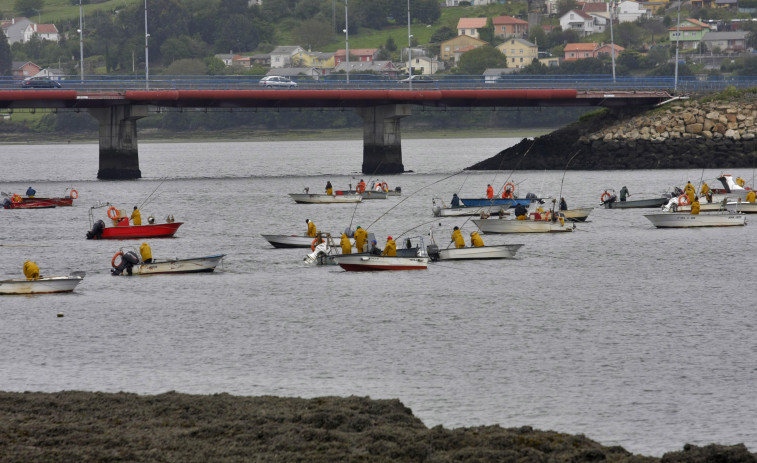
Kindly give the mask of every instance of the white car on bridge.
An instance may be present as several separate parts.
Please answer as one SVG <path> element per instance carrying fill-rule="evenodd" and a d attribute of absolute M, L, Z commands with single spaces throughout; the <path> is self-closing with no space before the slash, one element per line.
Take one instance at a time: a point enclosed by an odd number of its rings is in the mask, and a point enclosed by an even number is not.
<path fill-rule="evenodd" d="M 297 87 L 297 83 L 284 76 L 266 76 L 259 81 L 259 85 L 263 87 L 270 88 L 276 87 L 295 88 Z"/>

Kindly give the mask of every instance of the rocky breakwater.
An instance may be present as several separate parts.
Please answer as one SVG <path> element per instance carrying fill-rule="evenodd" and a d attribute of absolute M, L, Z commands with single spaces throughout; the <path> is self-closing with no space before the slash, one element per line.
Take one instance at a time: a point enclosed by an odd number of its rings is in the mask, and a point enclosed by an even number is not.
<path fill-rule="evenodd" d="M 534 140 L 525 140 L 468 169 L 565 169 L 569 159 L 573 158 L 567 168 L 592 170 L 614 169 L 700 168 L 753 167 L 757 159 L 757 105 L 752 93 L 750 99 L 735 101 L 687 101 L 675 103 L 630 117 L 623 118 L 607 110 L 602 110 L 584 117 L 576 123 Z"/>

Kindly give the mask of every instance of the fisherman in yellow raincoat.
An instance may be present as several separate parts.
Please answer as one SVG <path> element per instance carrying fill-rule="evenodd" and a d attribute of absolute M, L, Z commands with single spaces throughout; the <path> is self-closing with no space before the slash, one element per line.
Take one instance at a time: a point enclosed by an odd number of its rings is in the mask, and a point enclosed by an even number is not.
<path fill-rule="evenodd" d="M 757 193 L 754 191 L 756 190 L 751 190 L 746 196 L 746 201 L 750 203 L 755 203 L 757 200 Z"/>
<path fill-rule="evenodd" d="M 483 247 L 484 243 L 482 238 L 477 231 L 475 231 L 470 234 L 471 239 L 471 245 L 474 247 Z"/>
<path fill-rule="evenodd" d="M 354 235 L 356 249 L 358 253 L 366 252 L 365 246 L 367 239 L 367 232 L 359 226 L 357 226 Z"/>
<path fill-rule="evenodd" d="M 735 181 L 737 184 L 743 188 L 745 184 L 745 180 L 743 178 L 739 177 L 737 177 Z"/>
<path fill-rule="evenodd" d="M 341 238 L 340 245 L 342 250 L 342 254 L 351 254 L 351 251 L 352 245 L 348 236 L 344 233 L 341 236 Z"/>
<path fill-rule="evenodd" d="M 455 247 L 458 248 L 464 248 L 465 246 L 465 242 L 461 232 L 459 229 L 459 227 L 455 226 L 451 237 L 453 242 L 455 243 Z"/>
<path fill-rule="evenodd" d="M 31 261 L 26 261 L 23 266 L 23 270 L 24 274 L 28 280 L 37 280 L 40 278 L 39 273 L 39 268 L 35 262 Z"/>
<path fill-rule="evenodd" d="M 691 183 L 690 181 L 689 181 L 684 188 L 684 191 L 688 198 L 689 203 L 692 204 L 696 195 L 696 191 L 694 187 Z"/>
<path fill-rule="evenodd" d="M 131 220 L 133 225 L 137 226 L 141 225 L 141 214 L 137 206 L 134 206 L 133 212 L 132 213 L 130 217 Z"/>
<path fill-rule="evenodd" d="M 151 247 L 145 242 L 143 242 L 139 249 L 142 261 L 145 263 L 150 263 L 152 262 L 152 258 Z"/>
<path fill-rule="evenodd" d="M 382 256 L 396 256 L 396 243 L 391 236 L 388 236 L 387 240 L 386 245 L 382 253 Z"/>
<path fill-rule="evenodd" d="M 712 196 L 710 193 L 710 188 L 706 182 L 704 182 L 701 187 L 700 192 L 700 196 L 706 198 L 708 203 L 712 203 Z"/>
<path fill-rule="evenodd" d="M 307 226 L 308 228 L 307 232 L 307 236 L 315 238 L 317 235 L 317 231 L 316 226 L 313 222 L 308 219 L 306 219 Z"/>
<path fill-rule="evenodd" d="M 698 215 L 700 212 L 700 205 L 699 198 L 695 196 L 694 200 L 691 204 L 691 214 L 694 215 Z"/>

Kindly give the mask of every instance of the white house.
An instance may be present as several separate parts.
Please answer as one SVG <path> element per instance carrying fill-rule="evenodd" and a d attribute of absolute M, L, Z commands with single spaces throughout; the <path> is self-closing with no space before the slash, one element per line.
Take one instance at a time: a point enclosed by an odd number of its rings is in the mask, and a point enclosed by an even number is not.
<path fill-rule="evenodd" d="M 59 42 L 60 37 L 57 28 L 54 24 L 42 24 L 30 23 L 24 30 L 22 42 L 26 43 L 35 36 L 42 40 L 46 40 L 50 41 Z"/>
<path fill-rule="evenodd" d="M 270 67 L 275 68 L 289 67 L 291 65 L 292 57 L 305 52 L 303 48 L 299 46 L 278 46 L 270 53 L 271 61 Z"/>
<path fill-rule="evenodd" d="M 436 57 L 432 58 L 425 56 L 419 56 L 411 55 L 411 62 L 413 70 L 413 74 L 426 74 L 424 75 L 434 74 L 439 71 L 444 71 L 445 66 L 443 61 L 439 61 Z"/>
<path fill-rule="evenodd" d="M 10 45 L 17 42 L 24 43 L 24 34 L 27 28 L 33 22 L 24 16 L 7 20 L 3 20 L 1 25 L 2 29 L 6 36 Z"/>
<path fill-rule="evenodd" d="M 602 33 L 609 23 L 606 18 L 598 14 L 591 14 L 576 10 L 571 10 L 560 17 L 560 25 L 563 31 L 572 30 L 583 36 L 587 36 L 596 33 Z"/>
<path fill-rule="evenodd" d="M 627 0 L 620 3 L 617 9 L 617 18 L 619 23 L 628 22 L 633 22 L 638 20 L 641 18 L 651 18 L 652 14 L 651 10 L 646 9 L 640 4 L 634 1 Z"/>

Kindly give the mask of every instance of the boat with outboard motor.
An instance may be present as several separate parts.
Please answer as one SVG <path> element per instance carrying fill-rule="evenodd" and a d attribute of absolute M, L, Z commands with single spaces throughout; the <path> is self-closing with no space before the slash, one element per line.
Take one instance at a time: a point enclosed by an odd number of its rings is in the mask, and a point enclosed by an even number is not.
<path fill-rule="evenodd" d="M 490 215 L 508 215 L 509 213 L 506 206 L 486 206 L 482 207 L 476 206 L 472 207 L 460 206 L 456 207 L 448 206 L 439 198 L 432 198 L 432 212 L 434 217 L 453 217 Z"/>
<path fill-rule="evenodd" d="M 671 196 L 667 194 L 662 194 L 658 197 L 635 200 L 631 200 L 619 201 L 617 197 L 612 189 L 606 189 L 600 198 L 601 205 L 608 209 L 619 209 L 642 208 L 655 208 L 660 207 L 667 203 Z"/>
<path fill-rule="evenodd" d="M 123 212 L 108 203 L 92 206 L 89 211 L 90 229 L 86 235 L 87 239 L 131 239 L 154 238 L 170 238 L 174 236 L 176 232 L 183 222 L 176 222 L 172 215 L 167 216 L 166 223 L 155 223 L 153 217 L 149 215 L 147 225 L 130 225 L 128 216 Z M 109 220 L 116 221 L 116 225 L 111 227 L 106 227 L 103 220 L 94 220 L 94 210 L 108 206 L 107 213 Z"/>
<path fill-rule="evenodd" d="M 712 227 L 742 226 L 746 225 L 746 216 L 743 214 L 727 212 L 717 212 L 694 214 L 679 212 L 661 212 L 663 213 L 647 214 L 644 215 L 656 228 L 679 228 Z"/>
<path fill-rule="evenodd" d="M 347 271 L 376 271 L 399 270 L 414 270 L 427 269 L 427 265 L 429 260 L 422 236 L 409 237 L 404 240 L 407 246 L 396 248 L 396 256 L 385 256 L 368 253 L 344 254 L 333 255 L 332 261 Z"/>
<path fill-rule="evenodd" d="M 73 292 L 76 287 L 83 279 L 86 273 L 82 271 L 77 271 L 65 276 L 57 276 L 41 277 L 32 280 L 24 278 L 4 280 L 0 281 L 0 295 L 33 294 L 67 293 Z"/>
<path fill-rule="evenodd" d="M 428 256 L 432 262 L 447 260 L 475 260 L 498 259 L 509 259 L 514 258 L 516 253 L 524 244 L 487 245 L 476 247 L 473 246 L 460 248 L 452 247 L 440 248 L 435 239 L 434 234 L 434 228 L 429 233 L 431 243 L 426 248 Z"/>
<path fill-rule="evenodd" d="M 333 195 L 323 194 L 310 194 L 306 192 L 304 193 L 290 193 L 289 195 L 297 204 L 340 204 L 361 202 L 363 199 L 362 195 L 358 194 L 337 194 Z"/>
<path fill-rule="evenodd" d="M 575 227 L 575 223 L 549 220 L 537 220 L 533 218 L 529 218 L 525 220 L 519 220 L 514 218 L 508 219 L 493 219 L 474 219 L 473 221 L 482 232 L 487 234 L 494 233 L 543 233 L 566 232 L 572 232 Z"/>
<path fill-rule="evenodd" d="M 119 250 L 113 257 L 111 262 L 112 268 L 111 273 L 114 275 L 144 275 L 190 273 L 204 273 L 213 272 L 225 256 L 225 254 L 217 254 L 199 257 L 186 258 L 180 259 L 176 258 L 170 259 L 151 259 L 147 261 L 143 261 L 140 253 L 136 248 L 130 247 L 126 247 Z"/>
<path fill-rule="evenodd" d="M 387 199 L 388 193 L 383 191 L 369 190 L 359 193 L 354 190 L 335 190 L 333 195 L 342 195 L 346 196 L 355 195 L 360 195 L 363 200 L 380 199 Z"/>
<path fill-rule="evenodd" d="M 6 196 L 3 201 L 3 207 L 7 209 L 34 209 L 73 206 L 73 200 L 78 198 L 78 192 L 74 189 L 66 189 L 66 196 L 60 197 L 43 197 L 35 195 L 33 197 L 23 196 L 16 194 L 3 193 L 3 196 Z"/>
<path fill-rule="evenodd" d="M 317 238 L 309 236 L 295 235 L 285 235 L 261 234 L 268 242 L 276 248 L 311 248 L 316 244 Z"/>

